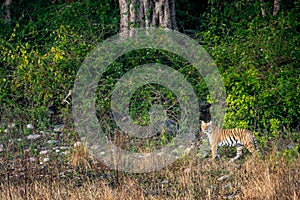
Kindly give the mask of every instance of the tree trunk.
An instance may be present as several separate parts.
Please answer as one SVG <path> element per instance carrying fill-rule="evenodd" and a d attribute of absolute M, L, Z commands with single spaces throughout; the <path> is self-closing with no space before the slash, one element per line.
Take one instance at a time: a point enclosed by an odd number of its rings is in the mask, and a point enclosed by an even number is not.
<path fill-rule="evenodd" d="M 264 2 L 264 0 L 260 0 L 260 4 L 262 16 L 263 17 L 267 16 L 266 15 L 265 7 Z"/>
<path fill-rule="evenodd" d="M 273 16 L 276 16 L 278 12 L 280 9 L 281 0 L 274 0 L 274 7 L 273 12 Z"/>
<path fill-rule="evenodd" d="M 119 0 L 120 14 L 121 17 L 120 22 L 120 31 L 123 32 L 132 30 L 137 27 L 138 28 L 161 27 L 176 30 L 178 29 L 175 18 L 175 0 Z"/>
<path fill-rule="evenodd" d="M 11 21 L 11 14 L 9 8 L 10 4 L 11 6 L 12 0 L 5 0 L 3 4 L 2 5 L 2 15 L 4 18 L 6 22 L 10 23 Z"/>

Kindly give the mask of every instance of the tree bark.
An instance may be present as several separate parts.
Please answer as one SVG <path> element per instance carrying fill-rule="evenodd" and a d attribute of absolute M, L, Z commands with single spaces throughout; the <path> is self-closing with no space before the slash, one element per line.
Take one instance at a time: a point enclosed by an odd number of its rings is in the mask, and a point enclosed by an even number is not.
<path fill-rule="evenodd" d="M 274 7 L 273 12 L 273 16 L 276 16 L 280 9 L 281 0 L 274 0 Z"/>
<path fill-rule="evenodd" d="M 175 10 L 175 0 L 119 0 L 120 14 L 121 19 L 120 20 L 120 31 L 123 32 L 130 31 L 137 27 L 142 28 L 159 27 L 166 28 L 174 30 L 178 30 L 177 25 L 175 18 L 176 15 Z"/>
<path fill-rule="evenodd" d="M 260 0 L 260 4 L 262 16 L 263 17 L 267 16 L 266 15 L 265 7 L 264 0 Z"/>
<path fill-rule="evenodd" d="M 4 18 L 6 22 L 10 23 L 11 21 L 11 14 L 9 8 L 12 2 L 12 0 L 5 0 L 3 4 L 2 5 L 2 15 Z"/>

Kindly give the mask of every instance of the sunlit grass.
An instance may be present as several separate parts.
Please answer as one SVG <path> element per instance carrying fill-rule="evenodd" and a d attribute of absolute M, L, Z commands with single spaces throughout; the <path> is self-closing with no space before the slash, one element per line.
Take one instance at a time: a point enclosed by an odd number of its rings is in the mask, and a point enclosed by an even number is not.
<path fill-rule="evenodd" d="M 193 151 L 187 156 L 178 160 L 174 163 L 162 170 L 143 174 L 127 174 L 122 172 L 118 173 L 105 167 L 100 164 L 97 165 L 95 160 L 91 160 L 89 154 L 83 146 L 77 146 L 70 155 L 68 168 L 71 173 L 66 178 L 62 178 L 58 175 L 63 168 L 54 162 L 51 164 L 52 168 L 49 167 L 49 176 L 43 174 L 42 178 L 38 178 L 38 172 L 30 169 L 31 165 L 24 165 L 28 167 L 24 176 L 17 180 L 2 179 L 0 187 L 0 199 L 92 199 L 231 199 L 290 199 L 294 200 L 299 199 L 300 161 L 299 157 L 292 160 L 287 160 L 275 150 L 266 155 L 263 159 L 255 156 L 246 156 L 246 160 L 240 160 L 235 163 L 228 163 L 226 158 L 221 159 L 213 162 L 208 159 L 199 159 L 196 155 L 196 151 Z M 3 170 L 1 174 L 6 174 Z M 89 176 L 94 173 L 94 176 Z"/>

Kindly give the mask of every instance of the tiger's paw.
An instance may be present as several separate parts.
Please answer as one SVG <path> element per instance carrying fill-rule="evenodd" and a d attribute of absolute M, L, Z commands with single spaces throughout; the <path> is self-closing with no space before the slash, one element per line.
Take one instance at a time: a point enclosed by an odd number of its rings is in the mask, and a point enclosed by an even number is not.
<path fill-rule="evenodd" d="M 212 161 L 216 161 L 220 159 L 220 156 L 218 155 L 213 158 L 211 158 Z"/>

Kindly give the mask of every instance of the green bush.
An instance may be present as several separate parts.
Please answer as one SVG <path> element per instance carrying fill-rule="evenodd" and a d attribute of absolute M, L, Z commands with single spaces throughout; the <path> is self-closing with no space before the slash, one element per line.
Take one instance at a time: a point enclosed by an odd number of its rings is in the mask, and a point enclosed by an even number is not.
<path fill-rule="evenodd" d="M 4 67 L 0 68 L 1 78 L 0 82 L 1 86 L 0 93 L 1 111 L 6 114 L 10 113 L 13 110 L 18 113 L 17 115 L 25 117 L 26 121 L 36 121 L 43 116 L 47 120 L 48 115 L 45 115 L 48 106 L 55 105 L 60 110 L 64 110 L 68 105 L 62 103 L 69 91 L 73 88 L 73 84 L 77 71 L 85 57 L 94 46 L 108 36 L 117 32 L 118 10 L 108 1 L 86 1 L 67 4 L 37 4 L 41 6 L 27 5 L 26 9 L 22 9 L 22 14 L 17 18 L 15 17 L 10 29 L 0 31 L 3 35 L 0 40 L 1 59 L 0 63 Z M 17 11 L 20 7 L 14 6 L 12 10 Z M 29 9 L 31 13 L 27 12 Z"/>
<path fill-rule="evenodd" d="M 299 39 L 296 29 L 299 25 L 296 14 L 289 14 L 283 13 L 277 17 L 263 20 L 259 18 L 255 18 L 249 21 L 246 29 L 237 29 L 232 36 L 229 36 L 224 39 L 215 41 L 211 30 L 200 34 L 207 40 L 214 43 L 208 43 L 206 47 L 214 59 L 222 74 L 227 93 L 227 107 L 225 123 L 225 128 L 239 127 L 252 129 L 252 130 L 268 132 L 270 137 L 275 137 L 278 131 L 284 129 L 294 129 L 299 127 L 300 105 L 300 96 Z"/>
<path fill-rule="evenodd" d="M 198 30 L 195 36 L 204 46 L 213 58 L 222 74 L 227 93 L 227 102 L 225 128 L 239 127 L 251 129 L 260 136 L 263 143 L 280 136 L 283 130 L 290 130 L 295 133 L 299 127 L 300 106 L 299 21 L 299 3 L 292 1 L 283 4 L 278 16 L 261 18 L 259 1 L 250 0 L 230 1 L 210 0 L 201 5 L 197 2 L 189 2 L 181 0 L 178 5 L 187 5 L 187 11 L 178 12 L 180 30 L 184 30 L 184 26 Z M 1 117 L 9 116 L 10 120 L 19 119 L 25 123 L 34 122 L 40 127 L 50 125 L 47 112 L 49 106 L 54 105 L 60 109 L 62 118 L 67 118 L 70 113 L 69 105 L 61 103 L 72 87 L 77 72 L 82 62 L 91 49 L 104 39 L 118 32 L 119 12 L 117 1 L 92 1 L 88 0 L 71 2 L 58 1 L 54 3 L 42 1 L 32 2 L 24 0 L 17 3 L 13 1 L 12 9 L 14 18 L 10 25 L 0 20 L 0 52 L 0 89 Z M 182 73 L 193 86 L 200 100 L 208 95 L 207 88 L 202 78 L 187 61 L 172 54 L 157 50 L 143 50 L 131 52 L 122 56 L 108 68 L 103 77 L 99 82 L 97 105 L 99 116 L 106 120 L 108 128 L 114 127 L 110 114 L 110 95 L 118 79 L 135 66 L 147 63 L 156 62 L 170 66 Z M 175 95 L 166 88 L 153 85 L 147 85 L 132 95 L 131 114 L 137 123 L 145 124 L 149 122 L 148 110 L 155 104 L 167 99 L 166 108 L 172 107 L 169 114 L 176 117 L 180 112 Z M 204 12 L 198 14 L 197 8 Z M 269 10 L 271 5 L 267 4 Z"/>

